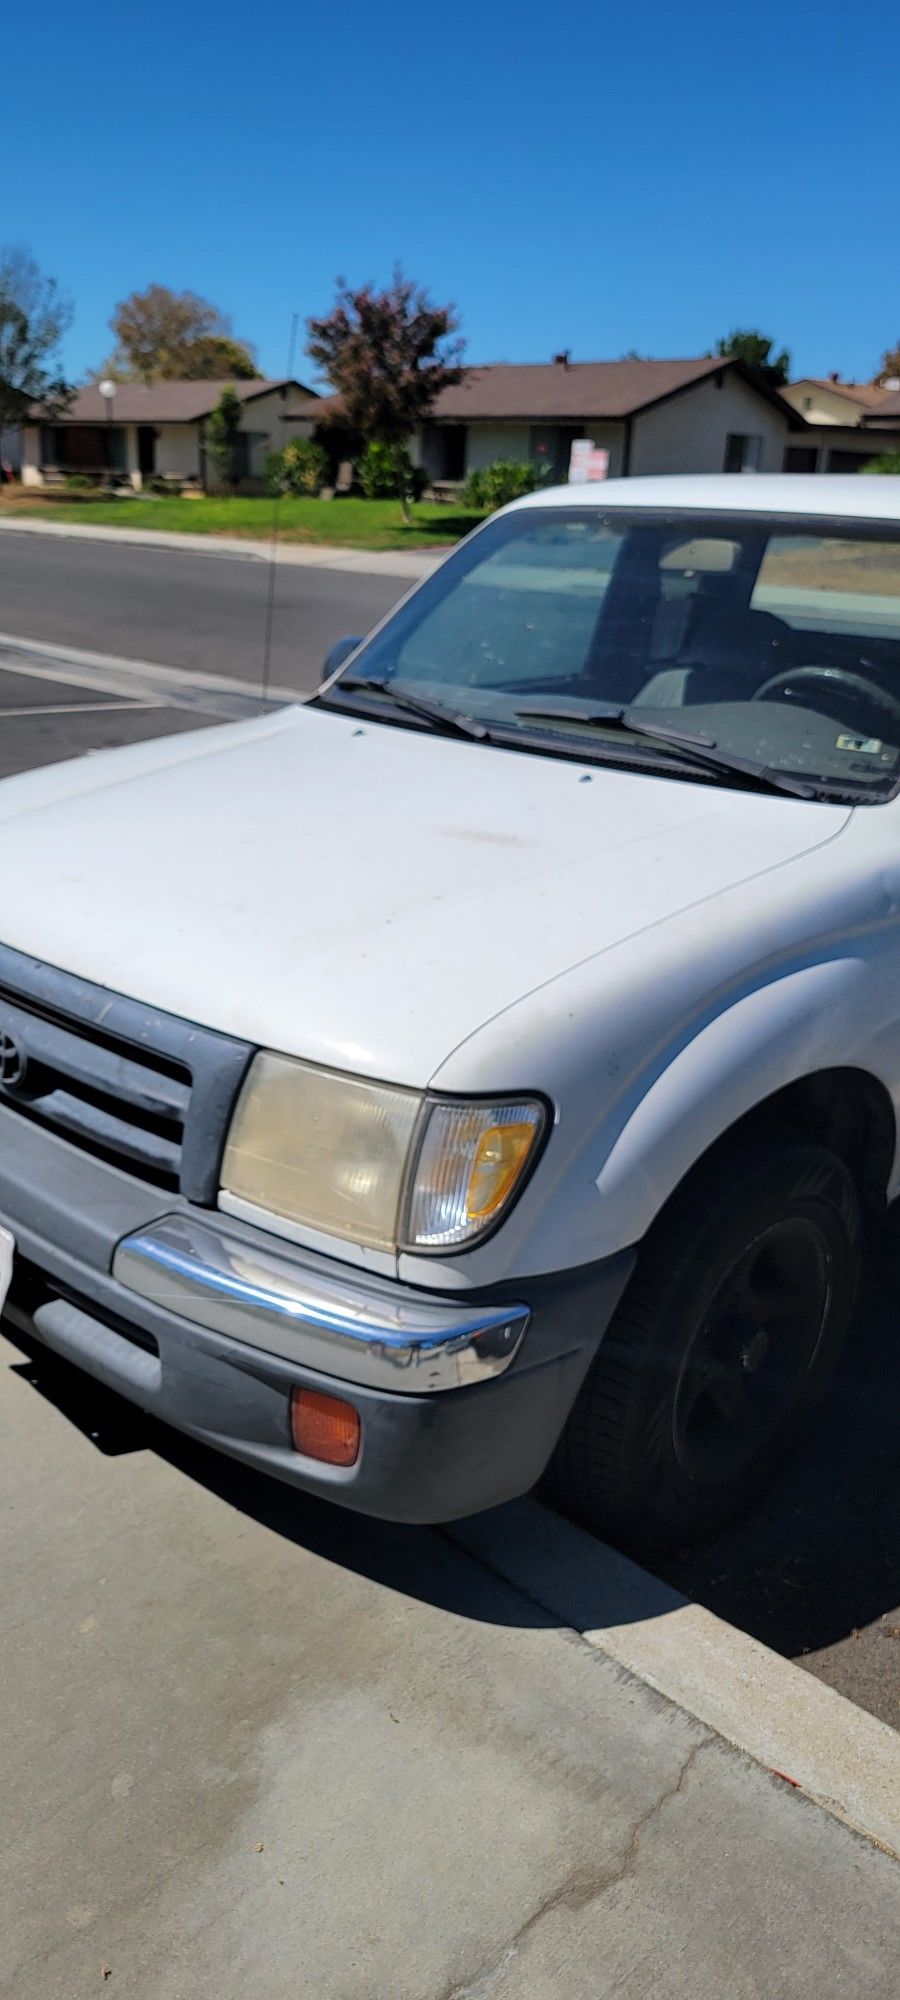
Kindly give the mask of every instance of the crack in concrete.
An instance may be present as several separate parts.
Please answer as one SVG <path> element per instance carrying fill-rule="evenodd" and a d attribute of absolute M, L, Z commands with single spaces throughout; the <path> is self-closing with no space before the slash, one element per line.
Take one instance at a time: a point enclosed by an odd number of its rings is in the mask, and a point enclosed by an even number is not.
<path fill-rule="evenodd" d="M 497 1990 L 506 1970 L 547 1915 L 560 1907 L 579 1913 L 628 1878 L 635 1869 L 647 1830 L 670 1803 L 683 1793 L 700 1754 L 718 1739 L 714 1731 L 707 1731 L 692 1746 L 680 1767 L 677 1777 L 650 1805 L 636 1822 L 619 1860 L 602 1874 L 585 1876 L 584 1871 L 576 1871 L 542 1901 L 507 1942 L 499 1956 L 482 1968 L 468 1981 L 445 1988 L 435 2000 L 488 2000 Z"/>

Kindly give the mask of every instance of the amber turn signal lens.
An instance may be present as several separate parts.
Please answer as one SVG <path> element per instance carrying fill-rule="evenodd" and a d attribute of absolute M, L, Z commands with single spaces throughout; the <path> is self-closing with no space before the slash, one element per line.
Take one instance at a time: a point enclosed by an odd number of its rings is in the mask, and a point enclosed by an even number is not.
<path fill-rule="evenodd" d="M 294 1388 L 291 1397 L 291 1429 L 294 1448 L 303 1455 L 331 1465 L 349 1467 L 356 1463 L 360 1452 L 361 1427 L 359 1414 L 353 1406 L 338 1398 L 303 1388 Z"/>

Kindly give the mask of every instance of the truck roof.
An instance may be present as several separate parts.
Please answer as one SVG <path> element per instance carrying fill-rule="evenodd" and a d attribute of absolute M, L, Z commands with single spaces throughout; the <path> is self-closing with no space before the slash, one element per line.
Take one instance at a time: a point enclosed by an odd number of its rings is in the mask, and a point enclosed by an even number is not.
<path fill-rule="evenodd" d="M 514 502 L 513 507 L 587 506 L 605 508 L 681 509 L 691 512 L 828 517 L 832 519 L 900 522 L 900 476 L 832 475 L 826 474 L 690 475 L 625 478 L 552 488 Z"/>

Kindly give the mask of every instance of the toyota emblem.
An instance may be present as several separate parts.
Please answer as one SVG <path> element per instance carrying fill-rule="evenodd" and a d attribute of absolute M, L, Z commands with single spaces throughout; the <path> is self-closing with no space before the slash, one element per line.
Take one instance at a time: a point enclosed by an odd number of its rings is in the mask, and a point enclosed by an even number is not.
<path fill-rule="evenodd" d="M 27 1068 L 27 1056 L 20 1043 L 4 1029 L 0 1028 L 0 1087 L 10 1091 L 21 1087 L 25 1080 Z"/>

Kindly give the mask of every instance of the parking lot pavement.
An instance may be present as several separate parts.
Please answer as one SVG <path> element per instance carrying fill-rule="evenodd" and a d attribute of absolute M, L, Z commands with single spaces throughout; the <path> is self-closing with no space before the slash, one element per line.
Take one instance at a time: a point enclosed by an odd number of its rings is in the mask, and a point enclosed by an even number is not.
<path fill-rule="evenodd" d="M 900 1937 L 899 1864 L 629 1674 L 444 1534 L 372 1524 L 294 1495 L 146 1421 L 84 1376 L 14 1335 L 0 1346 L 0 1638 L 4 1715 L 0 1751 L 5 1834 L 0 1855 L 0 1991 L 6 2000 L 73 2000 L 102 1988 L 130 2000 L 297 2000 L 605 2000 L 748 2000 L 814 2000 L 844 1992 L 894 1996 Z"/>
<path fill-rule="evenodd" d="M 102 749 L 118 747 L 263 712 L 267 703 L 240 683 L 163 668 L 158 671 L 100 656 L 67 660 L 63 650 L 0 646 L 0 778 Z"/>
<path fill-rule="evenodd" d="M 91 750 L 110 748 L 208 724 L 210 717 L 157 703 L 137 703 L 121 698 L 103 698 L 59 680 L 36 683 L 0 667 L 0 779 L 42 765 L 82 755 Z"/>

